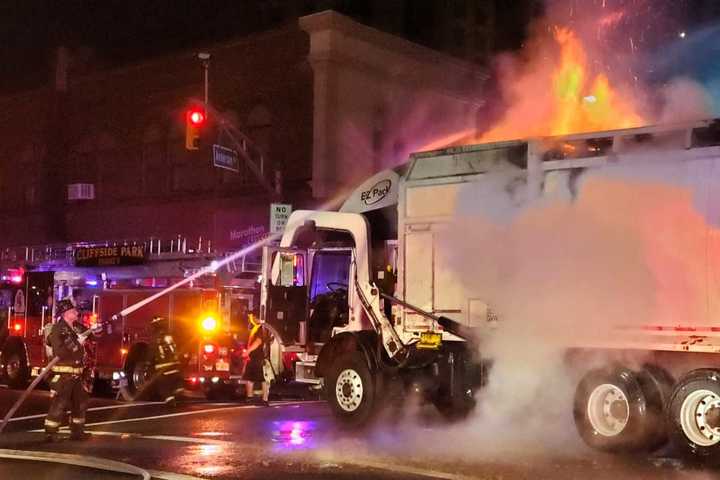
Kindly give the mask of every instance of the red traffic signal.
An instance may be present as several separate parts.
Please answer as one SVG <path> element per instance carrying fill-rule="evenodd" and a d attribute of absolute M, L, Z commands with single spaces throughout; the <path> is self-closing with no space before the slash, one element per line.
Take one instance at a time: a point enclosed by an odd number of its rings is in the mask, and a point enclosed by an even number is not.
<path fill-rule="evenodd" d="M 203 111 L 199 110 L 191 110 L 188 112 L 188 116 L 189 122 L 193 124 L 198 126 L 203 124 L 205 120 L 205 115 Z"/>
<path fill-rule="evenodd" d="M 206 115 L 205 110 L 199 107 L 190 107 L 186 113 L 186 140 L 185 145 L 187 150 L 198 150 L 200 146 L 200 134 L 206 120 Z"/>

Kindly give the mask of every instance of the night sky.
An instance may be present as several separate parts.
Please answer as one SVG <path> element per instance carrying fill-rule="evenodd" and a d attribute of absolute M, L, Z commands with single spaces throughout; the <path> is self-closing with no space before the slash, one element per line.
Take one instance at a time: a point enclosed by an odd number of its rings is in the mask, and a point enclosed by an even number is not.
<path fill-rule="evenodd" d="M 51 77 L 54 46 L 64 44 L 74 50 L 83 61 L 95 68 L 100 68 L 135 62 L 159 54 L 242 34 L 244 28 L 238 28 L 238 24 L 248 23 L 240 20 L 242 1 L 215 0 L 211 1 L 161 0 L 144 1 L 126 0 L 1 0 L 0 5 L 0 58 L 4 67 L 4 74 L 0 82 L 0 91 L 13 90 L 36 86 Z"/>
<path fill-rule="evenodd" d="M 81 65 L 74 65 L 74 73 L 82 73 L 83 68 L 100 69 L 130 63 L 177 50 L 200 48 L 204 45 L 280 26 L 292 20 L 292 14 L 303 15 L 331 7 L 364 23 L 381 28 L 392 22 L 372 10 L 366 0 L 339 0 L 317 1 L 290 0 L 96 0 L 0 0 L 0 59 L 5 69 L 0 81 L 0 94 L 40 86 L 51 78 L 55 46 L 62 44 L 68 46 Z M 429 5 L 440 0 L 414 0 L 405 3 L 405 24 L 395 27 L 396 32 L 433 48 L 433 39 L 430 33 L 434 19 Z M 517 48 L 522 42 L 527 22 L 518 21 L 517 8 L 526 0 L 518 0 L 497 12 L 501 33 L 495 43 L 499 49 Z"/>
<path fill-rule="evenodd" d="M 284 0 L 0 0 L 0 60 L 3 66 L 3 74 L 0 78 L 0 94 L 41 86 L 51 78 L 55 46 L 62 44 L 71 48 L 76 62 L 74 73 L 139 62 L 147 58 L 183 49 L 200 49 L 204 45 L 279 26 L 292 20 L 287 13 L 289 4 L 294 15 L 304 15 L 328 5 L 364 23 L 383 28 L 383 15 L 373 13 L 366 0 L 329 0 L 323 1 Z M 581 0 L 589 4 L 613 6 L 620 5 L 629 12 L 636 11 L 646 24 L 655 12 L 667 12 L 687 23 L 689 27 L 715 22 L 720 14 L 720 0 Z M 494 42 L 496 50 L 514 49 L 522 45 L 529 20 L 518 15 L 519 5 L 531 0 L 507 0 L 498 2 L 496 32 L 500 32 Z M 405 3 L 405 24 L 395 28 L 407 38 L 437 48 L 430 33 L 434 20 L 428 5 L 444 0 L 415 0 Z M 571 4 L 577 0 L 549 0 L 549 5 Z"/>

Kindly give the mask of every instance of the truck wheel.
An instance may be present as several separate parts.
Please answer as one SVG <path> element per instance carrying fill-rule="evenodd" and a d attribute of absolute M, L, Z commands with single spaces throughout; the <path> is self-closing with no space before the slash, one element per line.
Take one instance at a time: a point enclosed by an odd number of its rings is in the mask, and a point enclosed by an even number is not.
<path fill-rule="evenodd" d="M 711 369 L 698 369 L 690 372 L 678 382 L 674 390 L 670 402 L 668 412 L 669 421 L 673 443 L 681 449 L 683 453 L 692 455 L 701 460 L 717 459 L 720 454 L 720 371 Z"/>
<path fill-rule="evenodd" d="M 131 352 L 125 365 L 124 370 L 127 380 L 126 392 L 122 392 L 125 399 L 131 401 L 145 399 L 149 399 L 153 396 L 152 379 L 154 369 L 151 361 L 147 359 L 147 349 L 140 347 Z"/>
<path fill-rule="evenodd" d="M 651 420 L 648 426 L 647 437 L 647 443 L 648 451 L 656 450 L 668 443 L 668 432 L 667 423 L 664 419 L 667 411 L 675 382 L 672 376 L 664 369 L 655 365 L 650 364 L 646 364 L 640 372 L 638 372 L 637 378 L 642 390 L 645 394 L 646 400 L 651 409 L 650 413 L 655 416 Z"/>
<path fill-rule="evenodd" d="M 368 366 L 366 361 L 360 352 L 349 352 L 341 355 L 334 361 L 326 378 L 326 389 L 327 399 L 335 416 L 343 426 L 350 427 L 362 426 L 370 421 L 376 409 L 376 390 L 375 379 Z"/>
<path fill-rule="evenodd" d="M 22 389 L 26 387 L 30 376 L 26 358 L 23 354 L 16 349 L 12 349 L 7 354 L 3 353 L 3 375 L 7 382 L 9 387 L 16 389 Z"/>
<path fill-rule="evenodd" d="M 654 425 L 661 416 L 657 406 L 649 403 L 637 377 L 631 370 L 624 368 L 592 370 L 585 375 L 577 387 L 574 404 L 574 419 L 578 432 L 587 445 L 599 450 L 616 452 L 646 450 L 653 447 Z"/>

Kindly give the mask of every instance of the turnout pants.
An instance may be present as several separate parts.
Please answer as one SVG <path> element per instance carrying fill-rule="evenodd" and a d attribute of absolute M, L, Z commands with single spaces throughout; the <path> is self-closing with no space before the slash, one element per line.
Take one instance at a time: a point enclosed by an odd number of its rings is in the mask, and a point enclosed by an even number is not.
<path fill-rule="evenodd" d="M 67 410 L 71 410 L 71 415 L 69 424 L 72 434 L 80 434 L 84 431 L 85 419 L 85 414 L 88 406 L 89 396 L 83 386 L 82 376 L 69 374 L 55 374 L 51 379 L 50 385 L 52 401 L 44 424 L 46 433 L 51 434 L 57 433 L 59 428 L 63 422 Z"/>

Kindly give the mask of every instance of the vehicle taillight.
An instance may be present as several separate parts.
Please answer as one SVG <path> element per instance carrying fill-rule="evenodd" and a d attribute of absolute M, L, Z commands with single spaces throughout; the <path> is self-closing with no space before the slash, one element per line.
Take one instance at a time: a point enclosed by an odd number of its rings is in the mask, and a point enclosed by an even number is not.
<path fill-rule="evenodd" d="M 14 331 L 19 333 L 22 329 L 22 325 L 19 323 L 15 323 L 13 326 Z"/>

